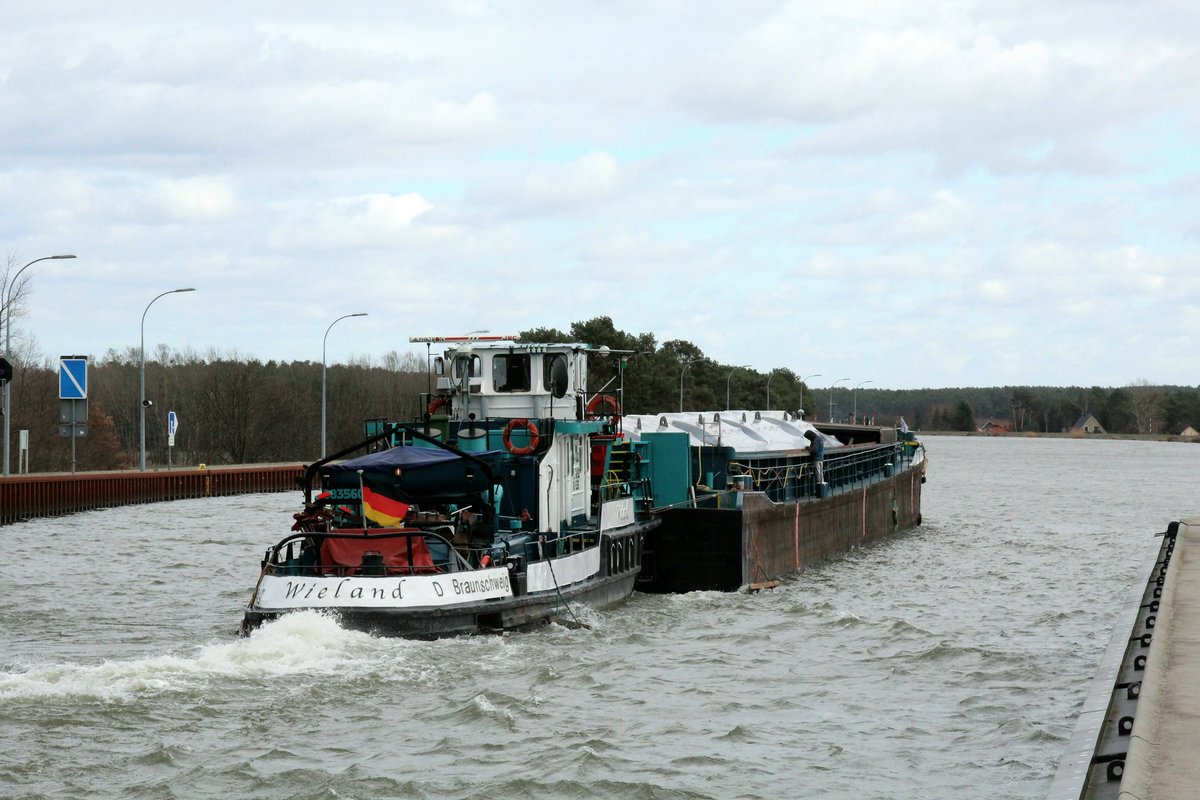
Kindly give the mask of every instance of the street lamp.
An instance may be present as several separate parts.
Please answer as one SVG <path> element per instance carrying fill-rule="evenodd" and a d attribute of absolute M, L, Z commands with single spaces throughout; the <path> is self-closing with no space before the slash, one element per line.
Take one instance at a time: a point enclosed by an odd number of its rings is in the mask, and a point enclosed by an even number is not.
<path fill-rule="evenodd" d="M 684 410 L 683 406 L 684 390 L 684 374 L 687 368 L 691 366 L 692 361 L 684 361 L 682 365 L 680 372 L 679 406 L 680 414 Z"/>
<path fill-rule="evenodd" d="M 766 410 L 769 411 L 770 409 L 770 383 L 772 378 L 775 373 L 783 369 L 784 368 L 775 368 L 769 373 L 768 377 L 766 393 Z"/>
<path fill-rule="evenodd" d="M 146 452 L 145 447 L 145 412 L 147 405 L 145 394 L 144 322 L 151 306 L 160 298 L 173 293 L 194 292 L 195 288 L 181 288 L 161 293 L 148 303 L 141 318 L 140 363 L 140 397 L 139 420 L 139 471 L 145 471 Z"/>
<path fill-rule="evenodd" d="M 810 378 L 819 377 L 822 375 L 818 373 L 805 376 L 800 379 L 800 387 L 801 393 L 800 402 L 800 410 L 802 413 L 804 409 L 803 390 L 806 383 Z M 815 392 L 813 398 L 815 403 Z"/>
<path fill-rule="evenodd" d="M 859 387 L 872 382 L 871 380 L 866 380 L 857 384 L 852 392 L 853 400 L 853 418 L 856 425 L 857 423 L 857 405 L 856 394 Z"/>
<path fill-rule="evenodd" d="M 4 300 L 0 310 L 4 317 L 5 342 L 4 357 L 6 361 L 10 358 L 11 348 L 11 339 L 12 313 L 11 306 L 13 290 L 19 277 L 26 269 L 34 264 L 44 260 L 75 259 L 76 255 L 64 254 L 39 258 L 25 264 L 5 287 Z M 3 475 L 7 477 L 10 473 L 10 449 L 9 445 L 10 437 L 11 398 L 10 387 L 11 381 L 5 379 L 3 390 Z"/>
<path fill-rule="evenodd" d="M 327 328 L 323 339 L 322 352 L 322 396 L 321 419 L 321 457 L 324 458 L 326 454 L 326 388 L 327 384 L 326 345 L 329 332 L 336 323 L 347 318 L 354 317 L 367 316 L 367 312 L 357 312 L 342 316 L 334 320 Z"/>
<path fill-rule="evenodd" d="M 732 368 L 727 376 L 727 396 L 726 411 L 730 410 L 730 383 L 733 372 L 740 368 L 744 369 L 748 369 L 751 365 L 739 365 Z"/>
<path fill-rule="evenodd" d="M 836 384 L 842 381 L 848 381 L 852 379 L 848 377 L 844 377 L 836 380 L 830 385 L 829 392 L 829 422 L 833 422 L 833 409 L 834 405 L 833 400 L 833 391 Z"/>

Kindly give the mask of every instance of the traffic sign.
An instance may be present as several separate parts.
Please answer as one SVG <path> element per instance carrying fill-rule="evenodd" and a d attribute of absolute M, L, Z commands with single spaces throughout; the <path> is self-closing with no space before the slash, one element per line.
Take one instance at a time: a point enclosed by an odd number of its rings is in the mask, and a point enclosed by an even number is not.
<path fill-rule="evenodd" d="M 168 435 L 173 438 L 176 434 L 178 422 L 177 414 L 173 410 L 168 412 Z"/>
<path fill-rule="evenodd" d="M 87 358 L 83 356 L 60 356 L 60 399 L 75 400 L 86 399 L 88 395 L 87 388 Z"/>

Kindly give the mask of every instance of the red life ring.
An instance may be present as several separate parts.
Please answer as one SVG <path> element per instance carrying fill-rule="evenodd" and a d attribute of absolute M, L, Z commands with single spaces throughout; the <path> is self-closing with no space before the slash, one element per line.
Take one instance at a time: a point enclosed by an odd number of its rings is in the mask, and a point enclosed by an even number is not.
<path fill-rule="evenodd" d="M 601 416 L 612 417 L 611 423 L 614 429 L 620 420 L 621 412 L 620 405 L 616 398 L 607 394 L 596 394 L 588 404 L 586 408 L 588 419 L 594 419 Z"/>
<path fill-rule="evenodd" d="M 515 418 L 509 421 L 503 430 L 502 440 L 505 447 L 509 452 L 515 455 L 527 455 L 533 453 L 537 448 L 540 442 L 540 434 L 536 424 L 527 419 Z M 522 427 L 528 432 L 529 442 L 526 446 L 514 446 L 511 440 L 511 434 L 517 427 Z"/>
<path fill-rule="evenodd" d="M 431 417 L 444 407 L 449 409 L 451 404 L 449 398 L 442 396 L 434 398 L 429 404 L 427 408 L 427 414 Z"/>

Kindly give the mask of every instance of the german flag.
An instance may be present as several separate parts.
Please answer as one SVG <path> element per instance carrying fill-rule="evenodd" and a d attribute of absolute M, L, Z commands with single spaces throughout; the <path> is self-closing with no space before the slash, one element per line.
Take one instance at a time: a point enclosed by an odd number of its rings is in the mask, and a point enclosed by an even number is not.
<path fill-rule="evenodd" d="M 383 494 L 364 485 L 362 490 L 363 512 L 365 517 L 380 526 L 385 527 L 394 527 L 400 525 L 407 514 L 410 505 Z"/>

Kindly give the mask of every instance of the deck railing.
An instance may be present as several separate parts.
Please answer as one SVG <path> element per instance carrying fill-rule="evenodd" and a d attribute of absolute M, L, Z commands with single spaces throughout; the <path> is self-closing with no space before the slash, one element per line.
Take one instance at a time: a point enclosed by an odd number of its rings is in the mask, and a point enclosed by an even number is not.
<path fill-rule="evenodd" d="M 775 503 L 820 496 L 815 465 L 810 457 L 785 457 L 777 459 L 763 458 L 752 461 L 732 461 L 729 465 L 729 479 L 734 488 L 728 491 L 748 490 L 764 492 Z M 827 451 L 822 464 L 823 477 L 830 493 L 836 493 L 847 488 L 882 479 L 907 468 L 911 462 L 914 448 L 899 442 L 866 447 L 862 446 Z"/>

